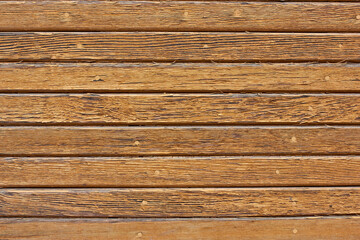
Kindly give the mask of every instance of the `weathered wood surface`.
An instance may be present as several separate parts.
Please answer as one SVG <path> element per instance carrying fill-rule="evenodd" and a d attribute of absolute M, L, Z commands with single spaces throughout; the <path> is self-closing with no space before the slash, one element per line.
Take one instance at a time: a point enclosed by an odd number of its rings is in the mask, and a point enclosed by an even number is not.
<path fill-rule="evenodd" d="M 360 94 L 360 1 L 340 2 L 214 1 L 0 1 L 0 179 L 0 239 L 210 239 L 359 239 L 360 218 L 351 216 L 360 215 Z M 299 217 L 320 215 L 333 217 L 311 218 Z"/>
<path fill-rule="evenodd" d="M 53 158 L 18 158 L 14 157 L 0 158 L 0 187 L 224 187 L 269 186 L 333 186 L 360 185 L 360 157 L 356 156 L 304 157 L 216 157 L 145 157 L 141 158 L 129 157 L 107 158 L 101 157 L 95 158 L 91 157 Z"/>
<path fill-rule="evenodd" d="M 84 156 L 99 155 L 115 156 L 122 155 L 248 155 L 256 154 L 267 155 L 295 155 L 310 154 L 314 155 L 321 154 L 331 155 L 336 154 L 360 154 L 360 127 L 251 127 L 244 127 L 0 127 L 0 155 L 27 155 L 62 155 L 80 155 Z"/>
<path fill-rule="evenodd" d="M 0 63 L 0 91 L 5 92 L 27 91 L 32 92 L 72 92 L 76 91 L 91 92 L 95 91 L 100 92 L 210 92 L 214 93 L 231 92 L 280 92 L 297 91 L 320 92 L 360 92 L 360 64 L 311 64 L 307 63 L 291 64 L 280 64 L 196 63 L 121 63 L 117 64 L 107 63 L 54 63 L 50 64 L 42 63 L 33 64 L 29 63 Z"/>
<path fill-rule="evenodd" d="M 293 216 L 322 215 L 339 215 L 360 214 L 360 187 L 318 188 L 306 188 L 299 188 L 182 188 L 154 188 L 110 189 L 106 188 L 98 189 L 28 189 L 0 189 L 0 199 L 2 203 L 0 207 L 0 217 L 116 217 L 235 217 L 258 216 Z"/>
<path fill-rule="evenodd" d="M 240 237 L 244 240 L 286 240 L 290 239 L 297 240 L 357 240 L 360 233 L 360 217 L 300 218 L 251 218 L 223 219 L 153 219 L 146 220 L 132 219 L 127 220 L 121 219 L 36 219 L 32 218 L 28 219 L 12 219 L 4 218 L 0 219 L 0 238 L 5 239 L 39 239 L 70 240 L 87 239 L 91 240 L 104 239 L 124 240 L 137 239 L 152 240 L 150 239 L 163 240 L 171 239 L 176 240 L 206 240 L 237 239 Z"/>
<path fill-rule="evenodd" d="M 247 2 L 213 1 L 194 2 L 189 1 L 93 1 L 0 1 L 0 31 L 256 31 L 325 32 L 360 32 L 360 3 L 320 3 L 316 2 L 298 3 L 270 2 Z"/>
<path fill-rule="evenodd" d="M 82 32 L 78 33 L 74 32 L 68 33 L 52 32 L 30 33 L 7 33 L 0 33 L 0 59 L 9 61 L 68 60 L 98 60 L 155 61 L 174 61 L 178 60 L 189 61 L 336 61 L 360 61 L 360 34 L 356 33 L 233 33 L 229 32 L 221 33 L 179 32 L 98 32 L 86 33 Z"/>
<path fill-rule="evenodd" d="M 289 123 L 293 124 L 320 123 L 342 123 L 351 124 L 360 123 L 360 94 L 313 95 L 292 94 L 294 95 L 264 94 L 260 95 L 252 94 L 150 94 L 143 95 L 139 94 L 15 94 L 0 94 L 0 124 L 26 124 L 30 123 L 45 124 L 55 123 L 88 124 L 210 124 L 218 123 L 229 124 Z"/>

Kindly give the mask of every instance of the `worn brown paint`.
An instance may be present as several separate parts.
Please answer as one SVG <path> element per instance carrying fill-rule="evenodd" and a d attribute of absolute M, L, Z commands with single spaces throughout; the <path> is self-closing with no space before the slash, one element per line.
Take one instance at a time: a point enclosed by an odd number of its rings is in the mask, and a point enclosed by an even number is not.
<path fill-rule="evenodd" d="M 34 158 L 20 157 L 6 157 L 0 158 L 0 187 L 220 187 L 273 186 L 333 186 L 360 185 L 360 158 L 356 156 L 342 156 L 276 157 L 215 157 L 210 157 L 113 157 L 109 158 L 99 157 L 73 157 L 69 158 L 51 157 L 38 157 Z"/>
<path fill-rule="evenodd" d="M 341 240 L 345 239 L 350 240 L 357 240 L 360 233 L 360 221 L 359 217 L 340 217 L 325 218 L 321 217 L 297 218 L 249 218 L 227 219 L 152 219 L 145 220 L 133 219 L 128 220 L 122 219 L 31 219 L 0 219 L 0 238 L 11 239 L 35 239 L 74 240 L 83 239 L 96 240 L 101 239 L 118 240 L 139 239 L 150 240 L 154 239 L 159 240 L 194 240 L 192 239 L 205 240 L 236 239 L 240 237 L 245 240 L 261 240 L 265 239 L 274 240 L 286 240 L 290 239 L 297 240 Z"/>
<path fill-rule="evenodd" d="M 359 53 L 360 8 L 359 1 L 343 3 L 337 2 L 301 2 L 254 1 L 244 2 L 222 1 L 119 1 L 0 1 L 0 123 L 7 126 L 0 127 L 0 188 L 0 239 L 182 239 L 359 239 L 359 218 L 343 216 L 360 214 L 359 166 L 360 145 L 359 114 Z M 333 215 L 328 218 L 302 218 L 294 216 L 312 216 Z M 108 217 L 125 217 L 130 219 L 105 219 Z M 172 125 L 170 126 L 131 126 L 146 125 Z M 214 219 L 195 219 L 208 216 Z M 230 219 L 245 216 L 253 218 Z"/>
<path fill-rule="evenodd" d="M 360 92 L 360 64 L 311 64 L 307 63 L 289 64 L 266 64 L 210 63 L 120 63 L 116 64 L 108 63 L 53 63 L 49 64 L 43 63 L 32 64 L 28 63 L 0 63 L 0 74 L 2 78 L 0 82 L 0 91 L 11 92 L 25 91 L 38 92 L 72 92 L 76 91 L 91 92 L 184 92 L 209 92 L 213 93 L 234 92 L 287 92 L 291 91 L 324 92 Z"/>
<path fill-rule="evenodd" d="M 205 32 L 107 32 L 77 33 L 42 32 L 38 33 L 0 33 L 0 59 L 14 61 L 75 60 L 147 61 L 242 61 L 333 61 L 337 62 L 346 61 L 360 61 L 360 52 L 358 48 L 360 44 L 360 34 L 356 33 L 240 33 L 228 32 L 224 33 L 214 32 L 210 33 Z"/>
<path fill-rule="evenodd" d="M 184 1 L 145 1 L 139 2 L 133 1 L 29 1 L 0 2 L 0 31 L 140 31 L 253 31 L 268 31 L 329 32 L 358 32 L 360 28 L 356 17 L 360 11 L 360 5 L 356 3 L 323 3 L 309 2 L 305 3 L 259 2 L 204 1 L 200 2 Z"/>
<path fill-rule="evenodd" d="M 360 95 L 312 95 L 292 94 L 294 95 L 266 94 L 259 95 L 253 94 L 212 94 L 150 94 L 144 95 L 132 94 L 21 94 L 0 94 L 0 123 L 7 124 L 25 124 L 29 123 L 46 124 L 54 123 L 85 124 L 208 124 L 241 124 L 282 123 L 301 124 L 346 123 L 351 124 L 360 123 Z"/>
<path fill-rule="evenodd" d="M 234 217 L 257 216 L 293 216 L 322 215 L 352 215 L 360 214 L 360 188 L 356 187 L 318 188 L 305 188 L 186 188 L 164 189 L 160 188 L 144 189 L 139 188 L 125 189 L 0 189 L 0 199 L 2 203 L 0 210 L 0 216 L 29 217 L 138 217 Z"/>
<path fill-rule="evenodd" d="M 313 155 L 320 154 L 324 155 L 343 154 L 360 154 L 360 127 L 354 127 L 243 127 L 234 127 L 229 127 L 0 127 L 0 154 L 5 155 L 99 155 L 191 155 L 265 155 L 269 154 L 274 155 Z"/>

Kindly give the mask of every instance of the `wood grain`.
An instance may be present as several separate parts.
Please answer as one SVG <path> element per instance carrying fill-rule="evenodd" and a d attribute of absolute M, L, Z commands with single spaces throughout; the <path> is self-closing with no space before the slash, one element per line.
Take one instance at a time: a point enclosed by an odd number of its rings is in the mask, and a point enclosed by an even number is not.
<path fill-rule="evenodd" d="M 103 63 L 82 64 L 60 63 L 47 64 L 39 63 L 35 64 L 27 63 L 0 63 L 0 91 L 5 92 L 27 91 L 38 92 L 72 92 L 76 91 L 121 92 L 211 92 L 215 93 L 230 92 L 277 92 L 281 91 L 338 92 L 360 92 L 360 64 L 271 64 L 203 63 L 177 63 L 173 64 L 161 63 L 125 63 L 121 64 Z"/>
<path fill-rule="evenodd" d="M 323 2 L 231 1 L 48 1 L 0 1 L 0 239 L 214 239 L 358 239 L 360 234 L 360 148 L 360 64 L 360 1 L 344 2 Z"/>
<path fill-rule="evenodd" d="M 247 94 L 148 94 L 144 95 L 134 94 L 24 94 L 0 94 L 0 124 L 27 124 L 31 123 L 44 124 L 57 123 L 80 124 L 212 124 L 241 124 L 276 123 L 290 124 L 323 123 L 342 123 L 353 124 L 360 123 L 360 95 L 304 95 L 296 94 L 292 95 L 266 94 L 261 95 Z"/>
<path fill-rule="evenodd" d="M 137 158 L 133 157 L 111 158 L 86 158 L 82 157 L 64 158 L 57 157 L 53 158 L 16 158 L 12 157 L 0 158 L 0 187 L 231 187 L 268 186 L 331 186 L 360 185 L 360 156 L 341 156 L 321 157 L 314 157 L 147 157 Z"/>
<path fill-rule="evenodd" d="M 178 60 L 187 61 L 309 61 L 360 61 L 360 34 L 354 33 L 229 33 L 161 32 L 112 32 L 74 33 L 42 32 L 40 33 L 0 33 L 0 58 L 4 61 L 13 61 L 84 60 L 141 61 L 174 61 Z"/>
<path fill-rule="evenodd" d="M 0 207 L 0 216 L 5 217 L 127 217 L 235 217 L 258 216 L 295 216 L 318 215 L 339 215 L 360 214 L 360 187 L 318 188 L 303 188 L 182 188 L 161 188 L 143 189 L 139 188 L 125 189 L 40 189 L 0 189 L 0 199 L 2 203 Z"/>
<path fill-rule="evenodd" d="M 359 217 L 335 217 L 299 218 L 249 218 L 227 219 L 166 219 L 135 220 L 113 219 L 9 219 L 4 218 L 0 219 L 0 238 L 7 239 L 38 239 L 71 240 L 86 239 L 90 240 L 105 239 L 124 240 L 137 239 L 152 240 L 150 239 L 163 240 L 171 239 L 176 240 L 206 240 L 237 239 L 240 237 L 244 240 L 261 240 L 265 239 L 274 240 L 311 240 L 315 239 L 320 240 L 357 240 L 360 233 L 360 221 Z"/>
<path fill-rule="evenodd" d="M 360 127 L 250 127 L 245 127 L 0 127 L 0 154 L 9 156 L 30 155 L 58 155 L 65 156 L 80 155 L 84 156 L 99 155 L 106 156 L 133 155 L 245 155 L 262 154 L 281 155 L 324 154 L 328 155 L 339 154 L 360 154 Z"/>
<path fill-rule="evenodd" d="M 314 2 L 300 3 L 266 2 L 250 2 L 210 1 L 195 2 L 189 1 L 140 1 L 27 1 L 16 1 L 0 2 L 0 31 L 264 31 L 335 32 L 360 32 L 360 21 L 357 17 L 360 11 L 360 3 L 318 3 Z"/>

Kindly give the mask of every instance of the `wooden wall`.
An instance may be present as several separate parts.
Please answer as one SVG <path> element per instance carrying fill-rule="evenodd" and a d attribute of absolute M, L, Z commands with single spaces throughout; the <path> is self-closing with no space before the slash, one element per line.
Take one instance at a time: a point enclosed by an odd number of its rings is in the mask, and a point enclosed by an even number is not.
<path fill-rule="evenodd" d="M 108 1 L 0 0 L 0 239 L 96 239 L 197 240 L 248 239 L 357 240 L 360 236 L 360 1 L 211 1 Z"/>

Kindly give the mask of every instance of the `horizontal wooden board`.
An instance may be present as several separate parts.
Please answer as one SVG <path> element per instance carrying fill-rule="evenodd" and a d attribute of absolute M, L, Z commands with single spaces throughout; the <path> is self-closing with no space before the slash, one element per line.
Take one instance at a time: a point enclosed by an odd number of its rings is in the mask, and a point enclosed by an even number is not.
<path fill-rule="evenodd" d="M 38 219 L 34 218 L 26 219 L 10 219 L 4 218 L 0 219 L 0 238 L 5 239 L 41 239 L 68 240 L 89 239 L 87 240 L 108 239 L 121 240 L 140 239 L 149 240 L 153 239 L 160 240 L 166 240 L 170 239 L 177 240 L 211 240 L 228 239 L 259 240 L 267 239 L 272 240 L 311 240 L 315 239 L 320 240 L 357 240 L 360 233 L 360 217 L 320 217 L 316 218 L 312 217 L 304 218 L 299 217 L 297 218 L 248 218 L 226 219 L 151 219 L 147 220 L 133 219 L 126 220 L 122 219 Z"/>
<path fill-rule="evenodd" d="M 260 95 L 248 94 L 145 94 L 48 94 L 0 94 L 0 124 L 27 124 L 31 123 L 42 124 L 58 123 L 71 124 L 215 124 L 244 124 L 279 123 L 301 124 L 312 123 L 344 123 L 351 124 L 360 123 L 360 94 L 347 95 L 341 94 L 332 95 L 318 94 L 307 95 L 297 94 L 290 95 L 266 94 Z"/>
<path fill-rule="evenodd" d="M 342 32 L 349 31 L 356 32 L 360 31 L 360 3 L 314 3 L 254 2 L 210 1 L 195 2 L 189 1 L 107 1 L 12 1 L 0 2 L 0 31 L 259 31 Z"/>
<path fill-rule="evenodd" d="M 137 158 L 133 157 L 111 158 L 86 158 L 82 157 L 64 158 L 57 157 L 53 158 L 10 158 L 0 158 L 0 187 L 155 187 L 233 187 L 256 186 L 333 186 L 360 185 L 360 157 L 356 156 L 322 157 L 314 157 L 147 157 Z"/>
<path fill-rule="evenodd" d="M 209 92 L 217 93 L 228 92 L 254 92 L 258 91 L 267 92 L 305 91 L 314 92 L 360 92 L 360 64 L 285 64 L 205 63 L 141 63 L 137 64 L 133 63 L 97 63 L 87 64 L 55 63 L 51 64 L 41 63 L 34 64 L 28 63 L 0 63 L 0 73 L 2 77 L 0 83 L 0 91 L 5 92 L 27 91 L 34 92 L 72 92 L 76 91 L 121 92 Z"/>
<path fill-rule="evenodd" d="M 329 155 L 338 154 L 360 154 L 360 127 L 355 127 L 0 127 L 0 155 L 62 155 L 81 155 L 85 156 L 94 155 L 109 155 L 113 156 L 122 155 L 245 155 L 260 154 L 285 155 L 294 154 L 298 155 L 307 154 L 325 154 Z"/>
<path fill-rule="evenodd" d="M 69 33 L 51 32 L 31 33 L 10 33 L 0 33 L 0 58 L 4 61 L 18 61 L 25 60 L 30 61 L 43 60 L 105 60 L 148 61 L 174 61 L 178 60 L 189 61 L 360 61 L 360 34 L 356 33 L 231 33 L 159 32 L 117 32 Z"/>
<path fill-rule="evenodd" d="M 318 215 L 339 215 L 360 214 L 360 187 L 326 188 L 319 188 L 190 188 L 165 189 L 161 188 L 144 189 L 139 188 L 125 189 L 46 189 L 0 189 L 0 199 L 2 203 L 0 207 L 0 216 L 5 217 L 115 217 L 234 217 L 257 216 L 295 216 Z"/>

